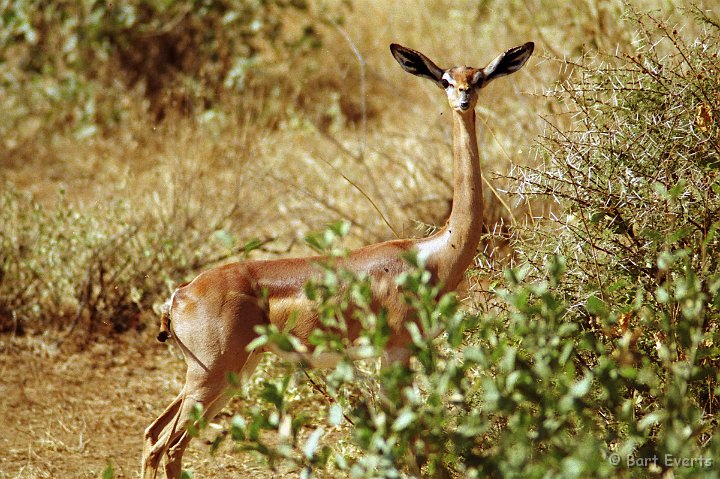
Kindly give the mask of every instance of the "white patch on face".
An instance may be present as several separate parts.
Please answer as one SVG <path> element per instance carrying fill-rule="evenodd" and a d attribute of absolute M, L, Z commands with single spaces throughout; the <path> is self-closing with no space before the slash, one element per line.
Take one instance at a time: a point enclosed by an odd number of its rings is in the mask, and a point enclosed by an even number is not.
<path fill-rule="evenodd" d="M 455 80 L 452 77 L 449 73 L 450 72 L 445 72 L 442 77 L 442 79 L 446 80 L 449 84 L 455 86 L 456 84 Z"/>

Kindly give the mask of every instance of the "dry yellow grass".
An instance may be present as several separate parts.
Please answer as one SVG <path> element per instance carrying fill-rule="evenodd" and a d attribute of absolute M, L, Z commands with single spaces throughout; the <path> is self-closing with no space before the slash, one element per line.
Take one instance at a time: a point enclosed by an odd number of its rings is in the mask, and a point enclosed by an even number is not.
<path fill-rule="evenodd" d="M 192 118 L 169 117 L 156 126 L 137 93 L 128 92 L 127 103 L 135 104 L 125 122 L 103 135 L 79 140 L 64 134 L 43 145 L 32 140 L 39 120 L 30 118 L 15 144 L 25 145 L 10 151 L 3 160 L 2 178 L 46 201 L 53 198 L 58 188 L 66 189 L 71 199 L 87 204 L 125 197 L 152 218 L 158 209 L 166 208 L 180 194 L 189 209 L 235 203 L 240 197 L 242 206 L 234 233 L 242 238 L 274 236 L 286 245 L 328 222 L 344 217 L 353 221 L 358 244 L 393 237 L 393 233 L 365 195 L 371 197 L 393 228 L 404 235 L 416 234 L 415 223 L 436 224 L 443 222 L 451 195 L 450 127 L 444 100 L 431 85 L 404 74 L 388 53 L 388 44 L 393 41 L 420 49 L 443 65 L 454 63 L 483 64 L 504 48 L 532 39 L 539 47 L 530 64 L 519 76 L 492 85 L 483 94 L 479 107 L 485 176 L 492 182 L 495 173 L 532 160 L 531 147 L 544 127 L 541 118 L 559 108 L 541 96 L 563 73 L 563 64 L 552 59 L 558 55 L 573 57 L 596 47 L 631 49 L 632 34 L 618 20 L 624 8 L 620 1 L 563 3 L 526 0 L 494 4 L 490 2 L 384 2 L 354 1 L 342 26 L 328 26 L 325 31 L 325 45 L 312 56 L 273 66 L 276 72 L 287 74 L 287 84 L 227 99 L 228 108 Z M 490 190 L 486 214 L 490 224 L 510 214 Z M 352 48 L 357 48 L 365 67 L 367 125 L 363 132 L 360 63 Z M 283 112 L 269 129 L 266 116 L 258 120 L 246 113 L 261 110 Z M 309 84 L 298 86 L 291 81 L 297 77 Z"/>

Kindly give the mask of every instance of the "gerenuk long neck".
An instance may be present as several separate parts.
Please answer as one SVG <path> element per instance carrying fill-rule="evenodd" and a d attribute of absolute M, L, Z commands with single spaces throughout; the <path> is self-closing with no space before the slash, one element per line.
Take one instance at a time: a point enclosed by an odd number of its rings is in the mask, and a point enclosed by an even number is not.
<path fill-rule="evenodd" d="M 419 255 L 426 259 L 426 266 L 444 286 L 443 291 L 454 290 L 462 279 L 465 271 L 473 260 L 482 234 L 483 216 L 483 198 L 482 183 L 475 124 L 475 111 L 460 112 L 453 110 L 454 187 L 452 209 L 448 220 L 443 228 L 417 245 Z"/>

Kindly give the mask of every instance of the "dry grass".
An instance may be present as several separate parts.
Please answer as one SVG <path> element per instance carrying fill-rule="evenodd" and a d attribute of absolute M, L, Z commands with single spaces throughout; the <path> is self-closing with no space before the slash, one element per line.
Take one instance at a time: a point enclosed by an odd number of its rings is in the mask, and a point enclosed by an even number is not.
<path fill-rule="evenodd" d="M 0 442 L 0 455 L 4 458 L 0 468 L 0 479 L 98 478 L 109 462 L 113 464 L 116 479 L 138 477 L 143 430 L 151 418 L 164 408 L 168 399 L 176 394 L 183 382 L 182 359 L 167 353 L 167 348 L 154 341 L 152 335 L 131 333 L 111 342 L 96 343 L 86 350 L 68 354 L 48 350 L 44 342 L 31 339 L 5 339 L 0 342 L 0 372 L 3 378 L 0 389 L 4 399 L 0 404 L 0 413 L 7 418 L 12 417 Z M 238 454 L 229 444 L 221 447 L 213 458 L 208 453 L 208 444 L 222 428 L 229 428 L 230 414 L 222 414 L 186 454 L 186 464 L 200 477 L 236 477 L 271 478 L 276 476 L 266 469 L 263 460 L 251 453 Z M 251 393 L 233 400 L 232 411 L 242 411 L 257 404 Z M 314 395 L 308 385 L 301 385 L 297 400 L 323 401 L 322 397 Z M 343 441 L 348 431 L 342 427 L 328 433 L 335 442 Z M 262 374 L 256 374 L 249 391 L 262 379 Z M 266 362 L 263 370 L 278 368 Z"/>
<path fill-rule="evenodd" d="M 44 201 L 54 198 L 59 187 L 67 190 L 70 199 L 87 205 L 122 196 L 152 217 L 182 194 L 189 205 L 232 204 L 240 197 L 244 212 L 236 233 L 242 237 L 277 236 L 289 243 L 341 216 L 352 220 L 363 242 L 390 238 L 394 235 L 366 197 L 342 178 L 343 174 L 373 199 L 396 231 L 414 234 L 414 222 L 437 224 L 443 221 L 451 194 L 450 126 L 443 97 L 433 86 L 401 72 L 386 48 L 393 41 L 421 49 L 444 66 L 454 63 L 483 64 L 508 47 L 534 38 L 540 48 L 523 73 L 488 87 L 479 106 L 485 175 L 491 180 L 496 172 L 505 172 L 512 163 L 526 163 L 531 146 L 543 127 L 540 116 L 553 108 L 540 94 L 559 77 L 561 65 L 548 59 L 556 55 L 576 55 L 586 48 L 615 41 L 628 46 L 631 36 L 617 21 L 622 3 L 557 5 L 539 0 L 492 4 L 425 2 L 409 9 L 406 2 L 356 1 L 343 26 L 327 26 L 324 47 L 314 55 L 273 67 L 276 73 L 287 75 L 279 90 L 262 89 L 227 99 L 228 108 L 189 119 L 170 117 L 157 126 L 137 92 L 129 92 L 125 103 L 131 104 L 127 120 L 103 135 L 78 140 L 68 133 L 40 142 L 30 141 L 40 129 L 31 118 L 3 159 L 3 178 Z M 363 132 L 360 66 L 352 48 L 359 52 L 365 67 L 367 129 Z M 491 221 L 510 215 L 489 191 L 487 214 Z M 247 115 L 259 111 L 275 111 L 275 120 Z M 300 86 L 292 81 L 296 75 L 304 81 Z"/>

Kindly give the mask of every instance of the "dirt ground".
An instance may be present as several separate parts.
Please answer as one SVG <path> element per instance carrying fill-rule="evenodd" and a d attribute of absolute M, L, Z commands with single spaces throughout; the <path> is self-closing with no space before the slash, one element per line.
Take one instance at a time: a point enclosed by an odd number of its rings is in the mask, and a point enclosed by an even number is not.
<path fill-rule="evenodd" d="M 4 426 L 0 441 L 0 478 L 96 478 L 101 476 L 108 463 L 112 463 L 116 478 L 139 478 L 143 430 L 177 394 L 182 384 L 185 363 L 152 338 L 151 331 L 141 333 L 129 333 L 93 344 L 84 351 L 72 353 L 55 351 L 44 341 L 36 339 L 0 337 L 0 412 Z M 275 477 L 264 468 L 262 460 L 249 453 L 234 452 L 229 445 L 222 446 L 213 458 L 209 455 L 207 441 L 196 440 L 192 442 L 185 455 L 184 467 L 194 472 L 195 478 L 218 477 L 270 478 Z M 241 413 L 242 400 L 235 400 L 231 409 Z M 226 412 L 219 421 L 227 421 L 232 411 Z M 297 477 L 297 473 L 288 472 L 278 476 Z"/>

